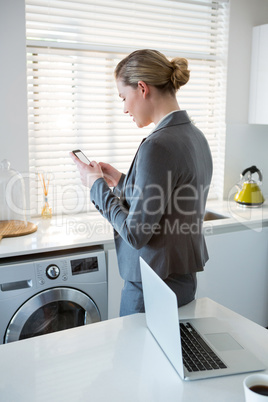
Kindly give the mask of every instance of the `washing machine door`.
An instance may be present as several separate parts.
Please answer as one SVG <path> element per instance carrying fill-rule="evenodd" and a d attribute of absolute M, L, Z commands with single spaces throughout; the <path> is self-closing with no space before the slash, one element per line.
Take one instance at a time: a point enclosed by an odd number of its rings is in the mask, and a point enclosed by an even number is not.
<path fill-rule="evenodd" d="M 58 287 L 49 289 L 37 294 L 24 303 L 14 315 L 7 328 L 4 340 L 4 343 L 7 343 L 58 331 L 97 322 L 101 320 L 99 311 L 93 300 L 86 294 L 76 289 L 64 287 Z"/>

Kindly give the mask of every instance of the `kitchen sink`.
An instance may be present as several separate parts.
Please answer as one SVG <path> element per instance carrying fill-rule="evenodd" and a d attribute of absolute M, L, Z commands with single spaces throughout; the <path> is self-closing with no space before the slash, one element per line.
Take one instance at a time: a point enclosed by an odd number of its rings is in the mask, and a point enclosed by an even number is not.
<path fill-rule="evenodd" d="M 204 217 L 204 221 L 209 221 L 213 220 L 226 219 L 229 217 L 215 212 L 210 211 L 206 211 Z"/>

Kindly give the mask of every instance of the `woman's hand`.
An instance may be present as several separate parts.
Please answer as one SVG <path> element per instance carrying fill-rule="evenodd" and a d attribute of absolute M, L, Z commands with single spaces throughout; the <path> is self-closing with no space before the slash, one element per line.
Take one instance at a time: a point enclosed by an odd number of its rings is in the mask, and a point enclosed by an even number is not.
<path fill-rule="evenodd" d="M 118 184 L 121 177 L 122 173 L 120 172 L 109 164 L 101 162 L 99 164 L 100 168 L 101 167 L 104 177 L 104 178 L 107 183 L 109 187 L 116 187 Z"/>
<path fill-rule="evenodd" d="M 87 187 L 91 188 L 96 180 L 103 177 L 102 169 L 100 165 L 97 162 L 93 161 L 88 165 L 79 160 L 71 151 L 70 155 L 72 159 L 76 164 L 79 171 L 81 180 L 83 185 Z"/>

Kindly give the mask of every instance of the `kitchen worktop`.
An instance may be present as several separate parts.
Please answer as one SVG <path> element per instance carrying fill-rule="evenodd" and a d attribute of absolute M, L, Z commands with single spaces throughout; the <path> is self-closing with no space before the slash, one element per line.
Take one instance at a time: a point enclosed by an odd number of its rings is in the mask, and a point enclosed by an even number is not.
<path fill-rule="evenodd" d="M 144 313 L 123 317 L 24 340 L 0 346 L 0 400 L 14 402 L 61 402 L 88 401 L 95 402 L 112 401 L 123 402 L 159 402 L 167 401 L 208 402 L 244 402 L 243 381 L 248 374 L 242 374 L 211 379 L 187 382 L 181 380 L 147 328 Z M 267 366 L 268 358 L 268 331 L 260 326 L 207 298 L 200 298 L 179 309 L 181 318 L 217 316 L 220 320 L 227 321 L 238 338 L 242 336 L 252 352 Z"/>
<path fill-rule="evenodd" d="M 40 217 L 29 220 L 38 225 L 38 230 L 32 234 L 24 236 L 9 238 L 3 238 L 0 244 L 0 258 L 46 252 L 90 246 L 113 244 L 113 228 L 99 213 L 84 214 L 55 216 L 50 219 L 45 220 Z M 234 202 L 220 201 L 209 201 L 207 204 L 207 210 L 223 215 L 225 219 L 212 220 L 204 222 L 204 232 L 206 236 L 214 235 L 234 231 L 250 229 L 259 230 L 264 226 L 268 226 L 268 205 L 266 202 L 262 207 L 256 208 L 243 208 L 239 206 Z"/>

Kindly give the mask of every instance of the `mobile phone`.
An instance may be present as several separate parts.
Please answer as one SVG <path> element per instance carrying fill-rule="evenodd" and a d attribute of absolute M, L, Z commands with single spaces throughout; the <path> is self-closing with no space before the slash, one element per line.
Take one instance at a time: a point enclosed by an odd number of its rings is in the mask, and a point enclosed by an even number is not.
<path fill-rule="evenodd" d="M 82 151 L 78 149 L 79 150 L 73 150 L 72 153 L 80 160 L 84 163 L 88 164 L 89 166 L 90 162 L 89 160 Z"/>

